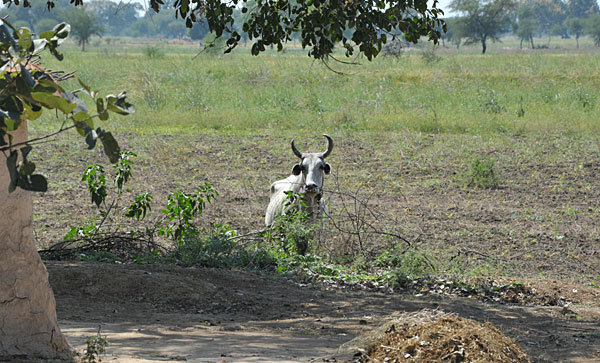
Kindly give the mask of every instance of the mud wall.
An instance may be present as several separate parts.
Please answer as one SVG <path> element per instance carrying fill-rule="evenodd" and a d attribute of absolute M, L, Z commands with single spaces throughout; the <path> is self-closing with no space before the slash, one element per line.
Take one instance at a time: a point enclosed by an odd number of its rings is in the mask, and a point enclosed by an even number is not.
<path fill-rule="evenodd" d="M 12 193 L 7 192 L 10 179 L 6 165 L 6 154 L 0 152 L 0 360 L 15 357 L 27 358 L 40 357 L 47 358 L 68 356 L 70 349 L 68 343 L 60 331 L 57 321 L 54 295 L 48 281 L 47 271 L 38 254 L 34 243 L 32 225 L 32 202 L 31 193 L 18 188 Z M 24 124 L 13 135 L 13 143 L 26 140 L 27 130 Z"/>

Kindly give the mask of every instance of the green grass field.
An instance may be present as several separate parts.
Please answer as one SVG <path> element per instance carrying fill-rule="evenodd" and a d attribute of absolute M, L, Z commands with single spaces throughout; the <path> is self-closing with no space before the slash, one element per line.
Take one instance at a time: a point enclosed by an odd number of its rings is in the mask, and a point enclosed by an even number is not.
<path fill-rule="evenodd" d="M 424 50 L 410 50 L 400 57 L 380 57 L 371 63 L 362 58 L 353 66 L 331 62 L 332 67 L 345 73 L 341 75 L 331 72 L 321 63 L 312 61 L 298 50 L 286 53 L 272 53 L 254 57 L 243 49 L 232 55 L 212 56 L 204 54 L 194 57 L 198 45 L 189 45 L 188 53 L 182 53 L 182 45 L 161 46 L 163 57 L 151 58 L 144 54 L 144 45 L 134 46 L 126 53 L 117 52 L 103 45 L 83 54 L 72 47 L 66 50 L 66 60 L 61 63 L 48 60 L 48 67 L 75 71 L 81 79 L 104 92 L 126 90 L 138 113 L 128 119 L 112 121 L 106 127 L 118 131 L 173 133 L 219 132 L 238 133 L 294 133 L 298 131 L 341 132 L 413 132 L 482 135 L 506 134 L 510 135 L 555 133 L 583 135 L 595 134 L 599 129 L 600 101 L 596 92 L 600 79 L 600 57 L 585 47 L 580 53 L 573 50 L 561 52 L 528 51 L 480 55 L 471 53 L 472 47 L 459 54 L 451 49 L 443 49 L 432 59 L 423 55 Z"/>
<path fill-rule="evenodd" d="M 262 228 L 269 183 L 286 176 L 295 161 L 288 145 L 291 138 L 299 140 L 303 148 L 324 148 L 321 134 L 328 133 L 337 141 L 330 161 L 335 173 L 329 181 L 331 211 L 343 212 L 343 193 L 357 194 L 385 216 L 380 228 L 392 228 L 413 242 L 413 248 L 439 262 L 438 273 L 500 274 L 514 276 L 557 277 L 598 282 L 600 278 L 598 246 L 600 234 L 597 223 L 600 212 L 599 146 L 600 114 L 600 53 L 584 38 L 580 50 L 575 49 L 574 40 L 552 40 L 559 48 L 520 51 L 515 38 L 490 46 L 490 54 L 480 55 L 476 46 L 464 49 L 439 48 L 433 57 L 427 47 L 407 50 L 401 57 L 381 57 L 372 62 L 358 58 L 358 65 L 330 63 L 341 75 L 308 58 L 302 50 L 292 49 L 284 53 L 269 52 L 254 58 L 245 48 L 227 56 L 197 55 L 198 45 L 160 45 L 162 57 L 147 57 L 144 44 L 108 46 L 102 43 L 81 54 L 75 46 L 66 46 L 64 63 L 45 59 L 45 64 L 53 69 L 75 70 L 82 80 L 105 93 L 126 90 L 137 111 L 134 115 L 96 124 L 114 132 L 122 145 L 140 154 L 132 192 L 151 191 L 160 205 L 176 187 L 187 188 L 209 180 L 222 194 L 206 213 L 209 223 L 225 223 L 243 232 Z M 50 191 L 36 201 L 36 225 L 42 246 L 60 239 L 70 227 L 96 212 L 88 206 L 85 188 L 79 181 L 87 163 L 106 162 L 99 151 L 89 153 L 73 132 L 38 150 L 40 170 L 50 177 Z M 334 235 L 324 249 L 335 261 L 343 261 L 347 254 L 369 259 L 380 252 L 387 239 L 372 246 L 359 246 L 356 240 Z M 475 160 L 493 160 L 499 172 L 498 189 L 483 189 L 468 185 Z M 58 129 L 60 122 L 49 113 L 29 125 L 34 135 Z M 75 80 L 65 87 L 79 88 Z"/>

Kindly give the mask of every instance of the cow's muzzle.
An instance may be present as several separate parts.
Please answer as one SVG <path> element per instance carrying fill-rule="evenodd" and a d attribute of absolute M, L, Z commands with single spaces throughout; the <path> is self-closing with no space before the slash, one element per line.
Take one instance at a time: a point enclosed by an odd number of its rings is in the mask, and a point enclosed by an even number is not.
<path fill-rule="evenodd" d="M 309 193 L 315 193 L 319 192 L 319 188 L 317 184 L 311 183 L 306 185 L 306 192 Z"/>

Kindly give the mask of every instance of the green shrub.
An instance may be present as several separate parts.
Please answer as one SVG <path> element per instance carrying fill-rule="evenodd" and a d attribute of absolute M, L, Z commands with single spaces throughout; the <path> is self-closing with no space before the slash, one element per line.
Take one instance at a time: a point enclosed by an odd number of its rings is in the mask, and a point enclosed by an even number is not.
<path fill-rule="evenodd" d="M 467 186 L 485 189 L 497 189 L 500 185 L 500 174 L 495 165 L 495 160 L 487 158 L 482 159 L 476 158 L 471 165 L 471 167 L 468 176 Z"/>
<path fill-rule="evenodd" d="M 148 58 L 155 59 L 159 59 L 164 57 L 165 53 L 163 49 L 158 45 L 148 45 L 144 47 L 143 52 Z"/>
<path fill-rule="evenodd" d="M 430 65 L 436 63 L 438 63 L 442 58 L 435 53 L 435 47 L 433 47 L 425 50 L 421 53 L 421 57 L 423 60 L 425 64 Z"/>
<path fill-rule="evenodd" d="M 484 112 L 489 113 L 498 114 L 503 112 L 506 110 L 504 106 L 500 104 L 499 98 L 494 90 L 487 90 L 483 89 L 485 90 L 480 90 L 479 95 L 479 99 L 481 107 Z"/>
<path fill-rule="evenodd" d="M 100 355 L 103 354 L 108 343 L 106 336 L 101 335 L 101 326 L 99 326 L 97 334 L 94 336 L 86 338 L 86 348 L 84 352 L 83 359 L 81 359 L 85 362 L 92 363 L 101 362 Z"/>
<path fill-rule="evenodd" d="M 198 266 L 220 268 L 237 268 L 257 270 L 274 270 L 276 265 L 276 261 L 266 249 L 256 245 L 247 247 L 238 244 L 234 239 L 237 233 L 225 226 L 217 225 L 215 230 L 206 237 L 197 232 L 188 232 L 183 235 L 180 241 L 179 247 L 166 258 L 174 261 L 179 264 L 189 266 Z"/>
<path fill-rule="evenodd" d="M 304 255 L 308 252 L 312 251 L 312 243 L 317 225 L 310 220 L 308 213 L 304 212 L 301 208 L 306 206 L 302 199 L 304 195 L 288 191 L 288 195 L 284 201 L 286 213 L 275 218 L 272 228 L 270 237 L 277 241 L 279 245 L 286 253 Z"/>

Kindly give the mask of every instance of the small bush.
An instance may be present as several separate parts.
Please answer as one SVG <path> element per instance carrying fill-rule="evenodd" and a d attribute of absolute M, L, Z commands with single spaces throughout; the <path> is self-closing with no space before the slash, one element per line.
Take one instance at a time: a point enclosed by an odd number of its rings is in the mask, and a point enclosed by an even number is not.
<path fill-rule="evenodd" d="M 144 71 L 141 76 L 140 84 L 142 96 L 143 99 L 150 109 L 157 111 L 162 109 L 167 103 L 167 96 L 160 86 L 160 80 L 154 75 L 146 71 Z"/>
<path fill-rule="evenodd" d="M 591 93 L 586 91 L 583 87 L 577 86 L 573 92 L 573 98 L 577 105 L 578 105 L 585 111 L 589 111 L 593 109 L 595 102 L 595 97 Z"/>
<path fill-rule="evenodd" d="M 143 51 L 145 55 L 149 58 L 154 59 L 160 59 L 164 57 L 165 56 L 165 52 L 164 51 L 160 46 L 156 45 L 148 45 L 144 47 Z"/>
<path fill-rule="evenodd" d="M 500 176 L 499 172 L 495 166 L 495 160 L 487 158 L 482 159 L 476 158 L 471 165 L 471 167 L 468 176 L 467 186 L 485 189 L 495 189 L 499 187 L 500 183 Z"/>
<path fill-rule="evenodd" d="M 198 266 L 218 268 L 238 268 L 256 270 L 275 270 L 276 262 L 267 250 L 259 246 L 253 246 L 245 247 L 240 245 L 233 238 L 237 235 L 234 231 L 225 226 L 218 225 L 215 230 L 206 237 L 198 233 L 187 233 L 182 236 L 178 249 L 173 251 L 167 258 L 179 264 L 187 266 Z"/>
<path fill-rule="evenodd" d="M 86 338 L 86 348 L 83 357 L 83 361 L 90 363 L 101 362 L 100 355 L 104 353 L 105 349 L 108 344 L 106 337 L 101 334 L 101 326 L 99 326 L 97 334 L 94 336 Z"/>
<path fill-rule="evenodd" d="M 479 93 L 480 104 L 484 112 L 488 113 L 492 113 L 496 114 L 504 112 L 506 110 L 504 106 L 500 104 L 497 94 L 494 90 L 481 90 Z"/>
<path fill-rule="evenodd" d="M 392 271 L 392 276 L 391 280 L 392 284 L 403 286 L 408 282 L 418 278 L 422 278 L 434 272 L 432 265 L 424 254 L 412 251 L 397 253 L 393 251 L 384 250 L 375 260 L 375 265 L 386 270 Z"/>
<path fill-rule="evenodd" d="M 272 228 L 271 237 L 278 242 L 279 246 L 288 254 L 295 254 L 304 255 L 308 252 L 312 251 L 312 242 L 318 225 L 312 222 L 306 212 L 302 211 L 301 207 L 305 206 L 303 199 L 303 195 L 296 193 L 290 192 L 284 202 L 286 213 L 275 218 Z"/>
<path fill-rule="evenodd" d="M 435 53 L 435 47 L 433 47 L 423 51 L 421 54 L 421 58 L 423 59 L 424 63 L 429 65 L 431 64 L 438 63 L 442 58 Z"/>
<path fill-rule="evenodd" d="M 92 251 L 86 254 L 81 254 L 79 258 L 83 261 L 91 261 L 95 262 L 114 263 L 122 261 L 117 255 L 110 251 L 101 250 L 99 251 Z"/>

